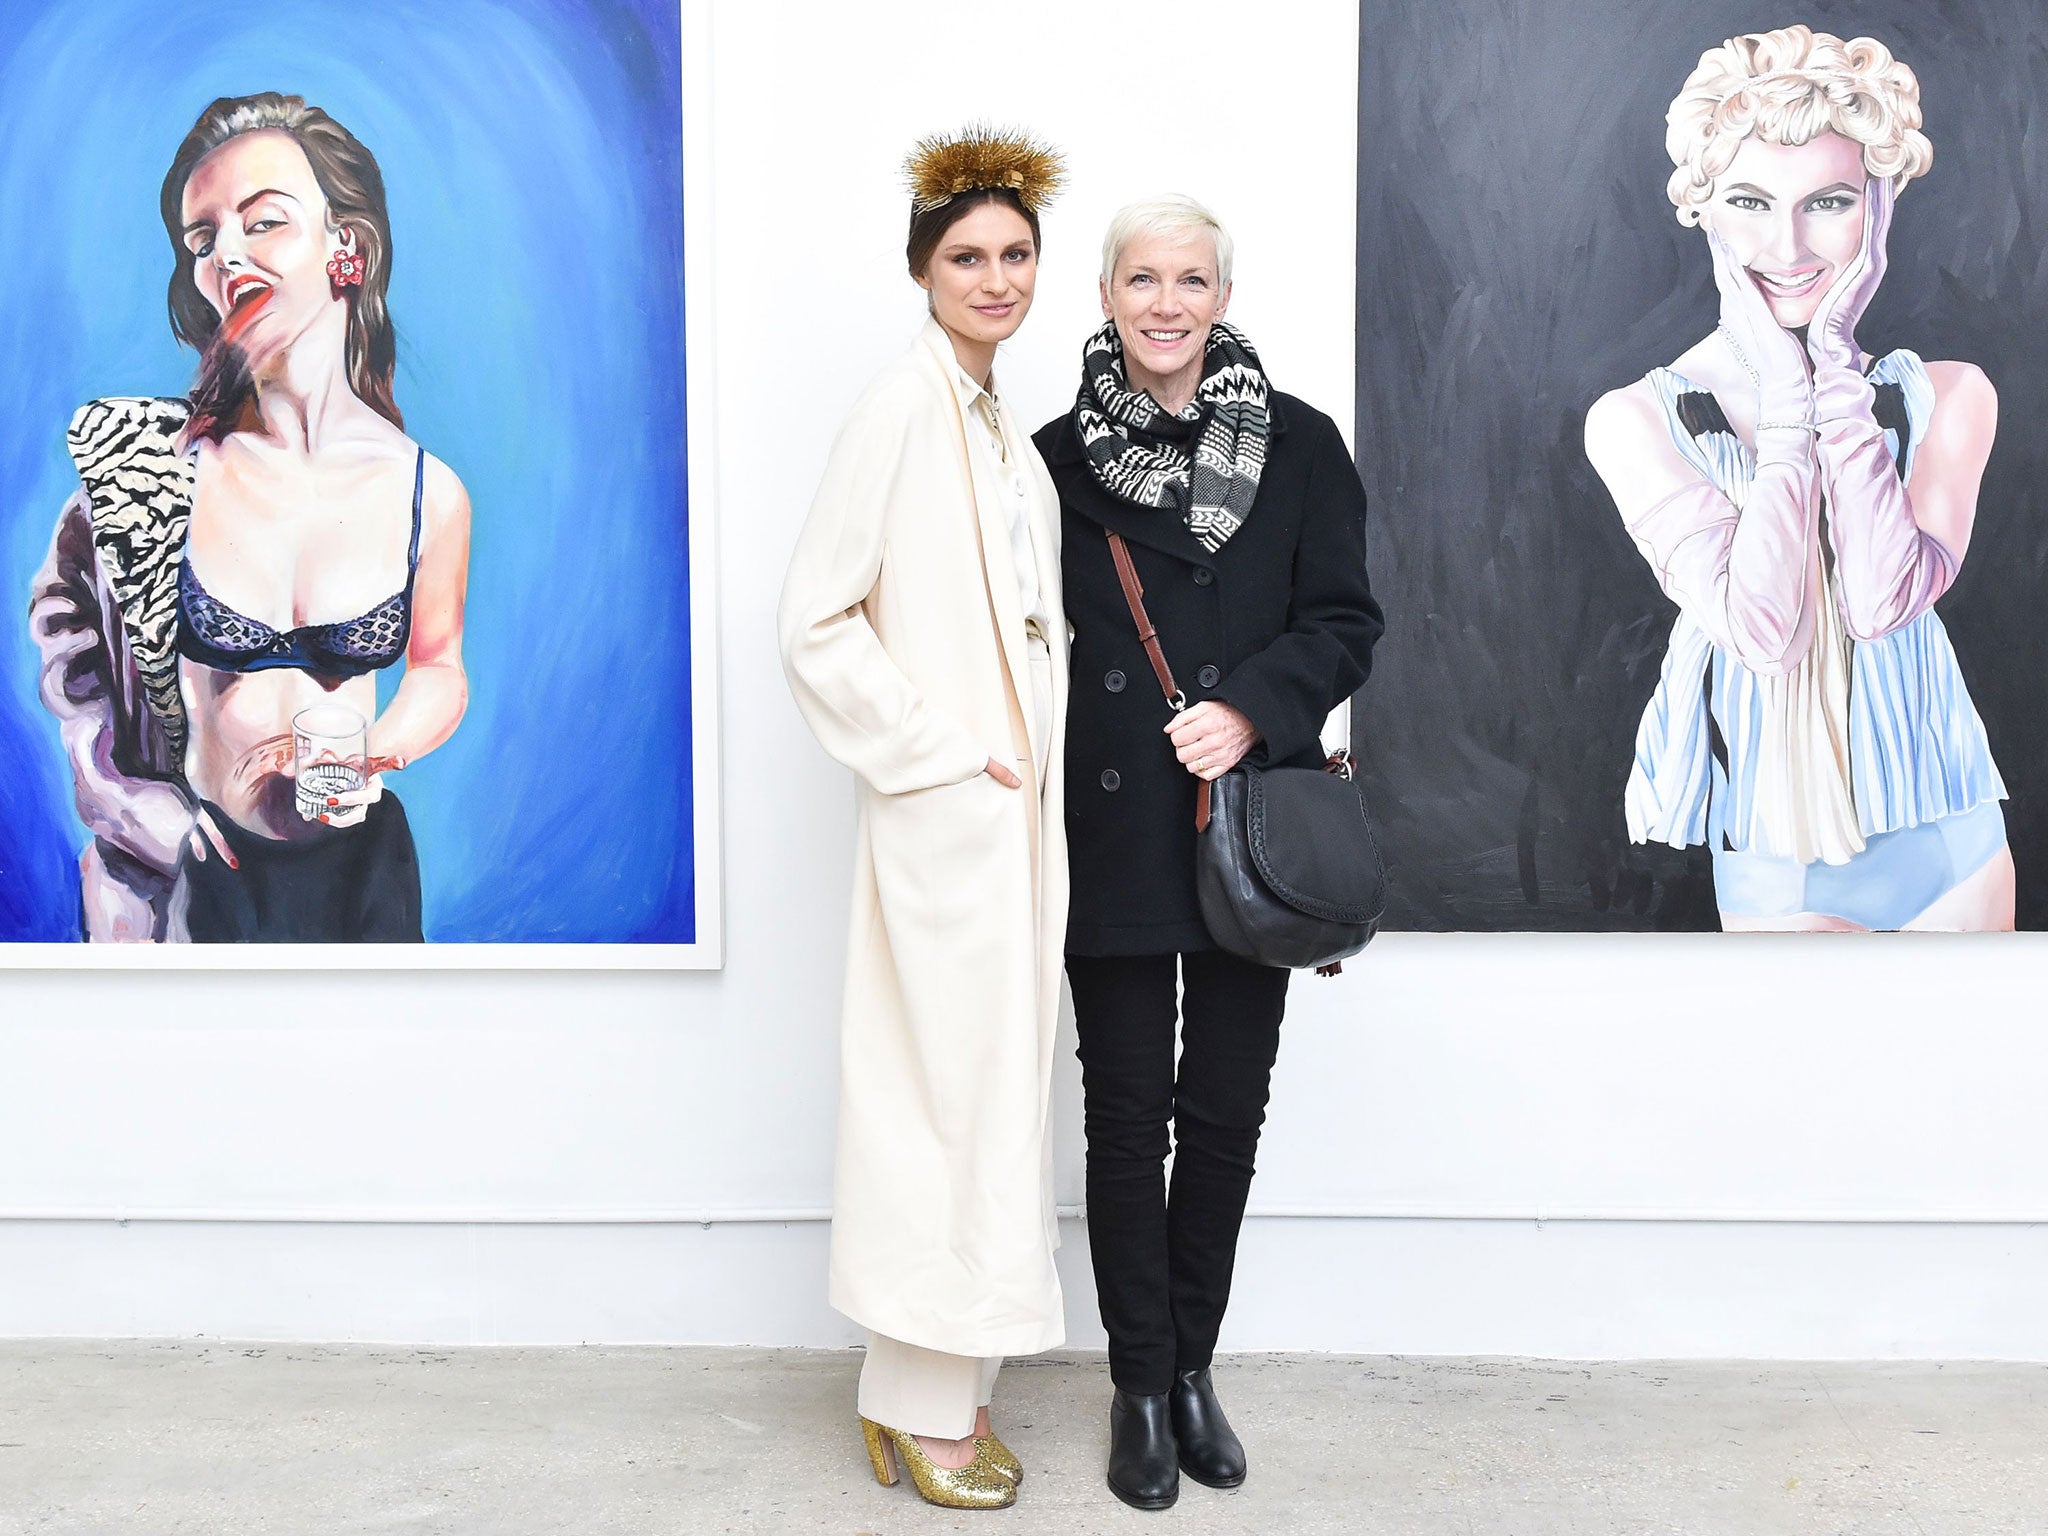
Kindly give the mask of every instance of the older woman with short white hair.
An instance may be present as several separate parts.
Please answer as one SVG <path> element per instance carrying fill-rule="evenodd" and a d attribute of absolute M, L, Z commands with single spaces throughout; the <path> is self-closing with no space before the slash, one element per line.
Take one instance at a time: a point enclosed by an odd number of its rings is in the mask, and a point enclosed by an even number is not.
<path fill-rule="evenodd" d="M 1247 1475 L 1244 1451 L 1217 1402 L 1210 1374 L 1278 1044 L 1288 972 L 1233 957 L 1211 943 L 1195 894 L 1196 787 L 1238 766 L 1319 765 L 1319 727 L 1365 680 L 1382 620 L 1366 579 L 1364 492 L 1337 426 L 1303 401 L 1273 390 L 1251 341 L 1223 320 L 1232 294 L 1232 241 L 1218 219 L 1190 198 L 1168 197 L 1123 208 L 1106 235 L 1099 291 L 1105 323 L 1086 343 L 1077 406 L 1035 435 L 1061 498 L 1064 608 L 1074 635 L 1065 757 L 1072 895 L 1066 947 L 1084 1073 L 1089 1234 L 1114 1386 L 1108 1483 L 1128 1505 L 1157 1510 L 1176 1501 L 1180 1469 L 1209 1486 L 1234 1487 Z M 1107 535 L 1122 537 L 1186 706 L 1165 702 L 1126 602 Z M 1171 1190 L 1163 1172 L 1170 1141 L 1175 1150 Z"/>

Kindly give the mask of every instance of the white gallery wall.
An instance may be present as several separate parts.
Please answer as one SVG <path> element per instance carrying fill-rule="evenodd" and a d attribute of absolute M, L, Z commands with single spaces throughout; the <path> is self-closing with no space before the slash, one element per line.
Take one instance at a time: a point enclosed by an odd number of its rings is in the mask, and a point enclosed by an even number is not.
<path fill-rule="evenodd" d="M 718 540 L 726 967 L 720 972 L 177 974 L 0 972 L 0 1335 L 157 1335 L 488 1342 L 850 1343 L 855 1332 L 823 1306 L 840 957 L 850 875 L 851 787 L 806 736 L 780 680 L 771 619 L 784 562 L 839 419 L 869 374 L 910 341 L 922 304 L 902 270 L 901 154 L 918 135 L 978 118 L 1025 125 L 1068 150 L 1074 189 L 1049 214 L 1037 305 L 997 372 L 1025 420 L 1046 420 L 1071 404 L 1105 218 L 1124 199 L 1175 188 L 1208 200 L 1238 234 L 1237 319 L 1284 387 L 1352 425 L 1355 5 L 1190 3 L 1144 11 L 1052 0 L 1022 11 L 728 2 L 689 5 L 694 347 L 712 348 L 709 399 Z M 1333 982 L 1297 978 L 1225 1347 L 1608 1356 L 2048 1356 L 2048 1159 L 2043 940 L 1390 936 Z M 1082 1220 L 1066 1222 L 1071 1342 L 1098 1343 Z M 1062 1198 L 1080 1202 L 1078 1080 L 1069 1063 L 1060 1080 Z M 1399 521 L 1402 495 L 1367 469 L 1379 526 Z"/>

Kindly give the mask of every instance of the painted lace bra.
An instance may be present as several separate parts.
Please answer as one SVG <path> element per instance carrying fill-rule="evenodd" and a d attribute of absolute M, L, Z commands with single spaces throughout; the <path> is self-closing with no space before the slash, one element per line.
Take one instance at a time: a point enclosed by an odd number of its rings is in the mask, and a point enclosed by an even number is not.
<path fill-rule="evenodd" d="M 177 651 L 183 657 L 216 670 L 246 673 L 288 667 L 347 679 L 391 666 L 404 655 L 409 641 L 413 587 L 419 552 L 424 466 L 423 449 L 417 458 L 412 506 L 412 527 L 405 588 L 358 617 L 280 631 L 246 616 L 211 596 L 205 589 L 188 558 L 181 563 L 178 579 Z"/>

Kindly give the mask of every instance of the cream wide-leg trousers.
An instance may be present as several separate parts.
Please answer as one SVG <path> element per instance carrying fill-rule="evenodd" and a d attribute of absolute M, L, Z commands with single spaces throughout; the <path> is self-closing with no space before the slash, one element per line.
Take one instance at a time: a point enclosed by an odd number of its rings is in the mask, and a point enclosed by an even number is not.
<path fill-rule="evenodd" d="M 971 1436 L 979 1410 L 989 1404 L 1003 1357 L 970 1357 L 930 1350 L 870 1331 L 867 1353 L 859 1381 L 857 1403 L 860 1416 L 904 1433 L 953 1440 Z M 1035 766 L 1038 784 L 1044 784 L 1052 697 L 1051 661 L 1047 642 L 1033 630 L 1027 637 L 1032 698 L 1041 746 Z"/>
<path fill-rule="evenodd" d="M 932 1351 L 870 1331 L 867 1354 L 858 1385 L 858 1411 L 862 1417 L 905 1433 L 952 1441 L 971 1436 L 979 1409 L 988 1404 L 1003 1357 L 977 1358 Z"/>

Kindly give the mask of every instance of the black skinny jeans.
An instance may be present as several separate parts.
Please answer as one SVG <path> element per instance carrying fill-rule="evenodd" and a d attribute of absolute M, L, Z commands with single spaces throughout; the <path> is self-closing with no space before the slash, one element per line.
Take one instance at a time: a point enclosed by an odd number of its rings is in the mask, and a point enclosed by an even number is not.
<path fill-rule="evenodd" d="M 1290 973 L 1214 951 L 1128 957 L 1067 956 L 1084 1078 L 1088 1231 L 1113 1383 L 1127 1393 L 1165 1393 L 1178 1373 L 1209 1366 L 1228 1299 L 1236 1246 L 1253 1172 Z M 1181 1059 L 1175 1063 L 1176 962 L 1182 977 Z M 1174 1158 L 1170 1192 L 1164 1174 L 1172 1124 Z"/>

